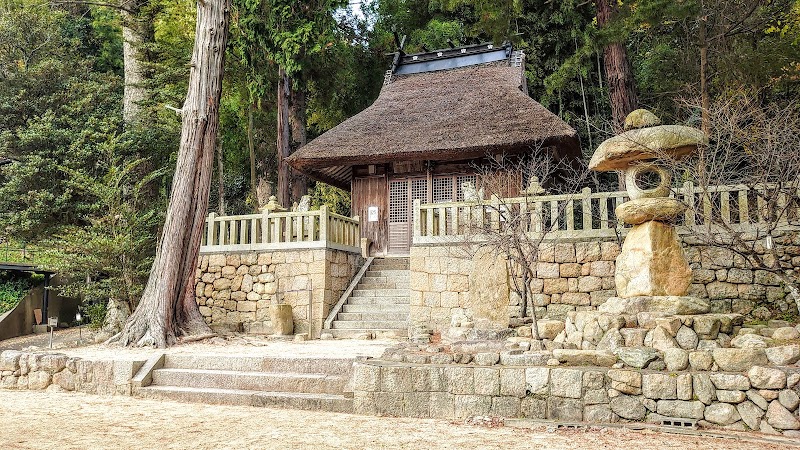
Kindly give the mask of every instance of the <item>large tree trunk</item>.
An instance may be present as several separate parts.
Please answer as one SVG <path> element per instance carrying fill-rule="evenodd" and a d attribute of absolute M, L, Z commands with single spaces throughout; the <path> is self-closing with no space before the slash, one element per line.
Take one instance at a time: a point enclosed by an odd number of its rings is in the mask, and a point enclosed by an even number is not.
<path fill-rule="evenodd" d="M 638 108 L 638 99 L 635 89 L 635 83 L 625 47 L 622 42 L 611 42 L 604 47 L 604 66 L 609 93 L 610 102 L 615 130 L 618 133 L 622 131 L 625 118 L 629 113 Z M 616 0 L 597 0 L 597 18 L 598 24 L 601 28 L 611 20 L 616 11 Z"/>
<path fill-rule="evenodd" d="M 207 0 L 197 4 L 196 34 L 187 97 L 182 110 L 183 118 L 181 139 L 171 195 L 163 232 L 147 284 L 138 307 L 126 323 L 120 338 L 123 345 L 152 345 L 163 348 L 175 342 L 177 336 L 210 332 L 200 314 L 194 296 L 193 288 L 199 248 L 207 209 L 219 120 L 219 111 L 223 74 L 223 62 L 227 38 L 230 0 Z"/>
<path fill-rule="evenodd" d="M 224 157 L 221 143 L 218 141 L 215 147 L 216 149 L 217 175 L 218 211 L 218 215 L 226 215 L 226 204 L 224 182 Z"/>
<path fill-rule="evenodd" d="M 257 164 L 255 151 L 254 136 L 253 138 L 254 128 L 254 113 L 255 105 L 250 105 L 248 112 L 247 137 L 250 163 L 250 194 L 256 209 L 259 207 L 257 196 L 257 191 L 258 181 L 256 168 Z"/>
<path fill-rule="evenodd" d="M 306 98 L 305 93 L 301 88 L 296 89 L 291 89 L 291 97 L 289 118 L 291 131 L 291 138 L 292 142 L 291 149 L 292 152 L 296 151 L 307 143 L 306 121 Z M 303 196 L 307 194 L 308 186 L 308 178 L 302 173 L 292 170 L 292 202 L 299 202 Z"/>
<path fill-rule="evenodd" d="M 286 159 L 290 154 L 289 100 L 289 79 L 284 69 L 280 68 L 277 95 L 277 145 L 278 167 L 278 176 L 277 197 L 280 204 L 285 207 L 290 206 L 291 195 L 290 188 L 290 177 L 291 173 L 290 168 Z"/>
<path fill-rule="evenodd" d="M 153 39 L 152 21 L 145 18 L 139 17 L 139 10 L 146 5 L 148 0 L 134 0 L 126 5 L 126 9 L 121 10 L 122 22 L 124 79 L 123 104 L 123 121 L 127 124 L 133 123 L 139 118 L 141 110 L 140 104 L 146 97 L 146 90 L 143 83 L 145 79 L 144 70 L 144 59 L 143 44 Z"/>

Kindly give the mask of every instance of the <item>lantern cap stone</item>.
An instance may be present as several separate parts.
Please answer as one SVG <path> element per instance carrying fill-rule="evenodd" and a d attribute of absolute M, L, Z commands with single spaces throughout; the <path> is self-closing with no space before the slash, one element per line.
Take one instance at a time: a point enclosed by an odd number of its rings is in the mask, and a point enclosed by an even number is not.
<path fill-rule="evenodd" d="M 596 150 L 589 164 L 589 169 L 599 171 L 625 170 L 635 161 L 644 161 L 661 159 L 667 157 L 675 159 L 692 154 L 698 146 L 707 143 L 707 138 L 701 130 L 695 128 L 678 125 L 662 125 L 658 126 L 630 130 L 606 140 Z"/>
<path fill-rule="evenodd" d="M 657 126 L 663 124 L 660 118 L 650 111 L 646 109 L 638 109 L 627 115 L 624 124 L 624 129 L 625 131 L 642 128 Z"/>

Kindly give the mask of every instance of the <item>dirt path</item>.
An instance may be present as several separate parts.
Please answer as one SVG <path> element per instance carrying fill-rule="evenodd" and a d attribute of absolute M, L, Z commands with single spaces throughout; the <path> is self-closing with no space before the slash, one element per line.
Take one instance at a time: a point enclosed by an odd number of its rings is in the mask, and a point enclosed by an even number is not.
<path fill-rule="evenodd" d="M 434 420 L 383 418 L 332 413 L 174 403 L 121 397 L 103 397 L 84 394 L 0 390 L 0 449 L 129 449 L 221 449 L 300 449 L 505 449 L 679 449 L 786 448 L 778 445 L 761 445 L 750 442 L 617 429 L 534 431 L 508 427 L 488 428 Z"/>

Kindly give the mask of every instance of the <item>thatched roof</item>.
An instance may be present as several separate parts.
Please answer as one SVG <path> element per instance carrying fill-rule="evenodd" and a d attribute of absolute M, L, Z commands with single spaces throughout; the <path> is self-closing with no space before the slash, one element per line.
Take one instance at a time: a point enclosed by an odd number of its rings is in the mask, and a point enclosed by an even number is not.
<path fill-rule="evenodd" d="M 521 90 L 522 68 L 509 65 L 508 60 L 453 69 L 400 76 L 384 87 L 378 98 L 371 106 L 315 139 L 292 155 L 288 161 L 293 167 L 323 181 L 349 189 L 350 166 L 413 160 L 448 161 L 469 159 L 484 156 L 487 152 L 518 151 L 541 146 L 552 146 L 562 155 L 579 156 L 579 149 L 576 131 Z"/>

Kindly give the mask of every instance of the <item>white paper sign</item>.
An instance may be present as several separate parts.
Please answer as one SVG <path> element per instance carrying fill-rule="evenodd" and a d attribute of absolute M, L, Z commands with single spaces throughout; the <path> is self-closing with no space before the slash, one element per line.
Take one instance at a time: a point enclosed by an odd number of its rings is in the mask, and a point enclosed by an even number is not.
<path fill-rule="evenodd" d="M 370 206 L 369 208 L 368 206 L 368 222 L 377 222 L 378 220 L 378 207 L 374 206 Z"/>

